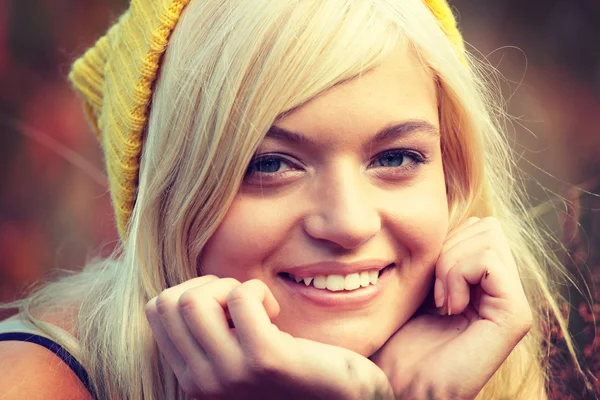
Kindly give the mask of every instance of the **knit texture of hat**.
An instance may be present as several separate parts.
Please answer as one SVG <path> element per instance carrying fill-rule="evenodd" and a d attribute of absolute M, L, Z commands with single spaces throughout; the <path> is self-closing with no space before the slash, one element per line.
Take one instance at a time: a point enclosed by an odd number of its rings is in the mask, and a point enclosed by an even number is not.
<path fill-rule="evenodd" d="M 142 135 L 147 123 L 153 87 L 163 54 L 168 44 L 169 38 L 179 19 L 182 11 L 190 0 L 132 0 L 129 8 L 97 43 L 73 64 L 69 77 L 73 85 L 84 100 L 84 110 L 100 142 L 104 153 L 111 197 L 116 217 L 117 226 L 121 239 L 125 238 L 126 230 L 136 199 L 140 156 L 142 143 Z M 464 54 L 464 44 L 453 14 L 445 0 L 425 0 L 439 24 L 460 54 Z"/>

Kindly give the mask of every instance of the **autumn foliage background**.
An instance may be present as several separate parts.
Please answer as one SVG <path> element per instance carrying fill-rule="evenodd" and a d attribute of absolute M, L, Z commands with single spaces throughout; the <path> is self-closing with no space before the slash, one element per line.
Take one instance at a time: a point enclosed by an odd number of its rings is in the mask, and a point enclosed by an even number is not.
<path fill-rule="evenodd" d="M 65 79 L 72 61 L 96 40 L 127 6 L 127 0 L 0 0 L 0 302 L 10 301 L 23 295 L 29 285 L 58 269 L 78 270 L 91 258 L 109 254 L 117 239 L 102 158 L 96 139 L 87 125 L 79 101 Z M 600 286 L 600 220 L 598 216 L 600 183 L 600 3 L 596 0 L 455 0 L 450 3 L 455 7 L 469 50 L 482 58 L 487 58 L 499 73 L 489 76 L 501 88 L 513 119 L 507 130 L 523 170 L 534 213 L 540 216 L 557 242 L 553 246 L 582 285 L 586 284 L 595 300 L 596 314 L 600 315 L 598 291 Z M 592 329 L 576 319 L 570 322 L 575 335 L 585 329 Z M 582 295 L 567 288 L 575 309 L 581 305 Z"/>

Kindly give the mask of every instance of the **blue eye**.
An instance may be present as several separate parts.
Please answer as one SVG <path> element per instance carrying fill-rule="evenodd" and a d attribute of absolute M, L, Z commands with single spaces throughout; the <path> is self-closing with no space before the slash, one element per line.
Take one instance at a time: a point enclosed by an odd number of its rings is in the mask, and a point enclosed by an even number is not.
<path fill-rule="evenodd" d="M 400 166 L 404 164 L 407 158 L 404 154 L 394 153 L 390 154 L 388 154 L 383 157 L 379 158 L 377 162 L 380 166 L 389 167 L 396 167 Z"/>
<path fill-rule="evenodd" d="M 262 176 L 280 173 L 295 169 L 295 166 L 289 161 L 284 158 L 279 156 L 269 155 L 264 155 L 266 156 L 258 157 L 251 161 L 247 169 L 246 174 L 247 176 L 252 175 L 262 175 Z"/>
<path fill-rule="evenodd" d="M 288 166 L 283 170 L 292 169 L 291 164 L 282 158 L 270 156 L 256 159 L 251 162 L 247 170 L 247 174 L 250 173 L 257 173 L 270 174 L 280 172 L 282 172 L 282 167 Z"/>
<path fill-rule="evenodd" d="M 265 187 L 282 185 L 290 182 L 302 175 L 303 170 L 300 164 L 288 159 L 287 157 L 274 154 L 263 154 L 255 157 L 250 163 L 246 171 L 244 182 L 250 186 Z"/>
<path fill-rule="evenodd" d="M 282 163 L 282 159 L 272 158 L 264 158 L 258 160 L 251 165 L 255 172 L 266 173 L 274 173 L 279 171 L 281 167 Z"/>
<path fill-rule="evenodd" d="M 391 150 L 381 154 L 372 162 L 371 166 L 378 167 L 407 167 L 412 164 L 418 164 L 424 161 L 422 157 L 416 153 L 411 151 L 401 150 Z"/>

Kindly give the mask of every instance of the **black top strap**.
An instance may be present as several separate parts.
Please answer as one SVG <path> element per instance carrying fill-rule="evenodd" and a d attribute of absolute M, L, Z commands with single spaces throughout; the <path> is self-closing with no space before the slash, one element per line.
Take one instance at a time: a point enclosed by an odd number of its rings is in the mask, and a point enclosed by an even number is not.
<path fill-rule="evenodd" d="M 98 399 L 90 383 L 89 376 L 83 367 L 70 353 L 57 343 L 45 337 L 25 332 L 9 332 L 7 333 L 0 333 L 0 341 L 20 341 L 34 343 L 44 347 L 51 351 L 70 367 L 70 369 L 75 373 L 82 383 L 90 393 L 94 399 Z"/>

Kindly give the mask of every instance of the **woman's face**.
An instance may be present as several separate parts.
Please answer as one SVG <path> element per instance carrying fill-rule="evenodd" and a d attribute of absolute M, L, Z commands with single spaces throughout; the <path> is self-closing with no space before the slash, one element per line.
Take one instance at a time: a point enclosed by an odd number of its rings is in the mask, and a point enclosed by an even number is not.
<path fill-rule="evenodd" d="M 448 210 L 440 144 L 436 89 L 430 72 L 419 64 L 411 51 L 404 47 L 396 50 L 383 64 L 360 77 L 330 89 L 278 121 L 266 136 L 249 168 L 243 184 L 224 220 L 205 248 L 201 260 L 202 273 L 235 278 L 241 281 L 257 278 L 266 283 L 281 306 L 281 312 L 274 322 L 280 329 L 295 336 L 345 347 L 367 356 L 375 351 L 413 315 L 431 289 L 435 263 L 448 230 Z"/>

